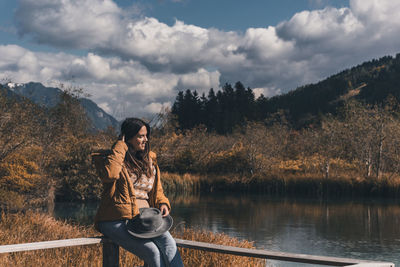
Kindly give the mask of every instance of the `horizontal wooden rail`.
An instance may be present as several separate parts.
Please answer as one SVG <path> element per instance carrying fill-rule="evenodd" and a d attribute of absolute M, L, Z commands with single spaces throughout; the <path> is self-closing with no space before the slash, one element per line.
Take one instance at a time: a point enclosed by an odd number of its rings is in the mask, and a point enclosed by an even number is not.
<path fill-rule="evenodd" d="M 395 265 L 389 262 L 380 262 L 343 258 L 329 257 L 301 254 L 278 252 L 256 249 L 241 248 L 229 246 L 217 245 L 209 243 L 185 240 L 179 239 L 175 239 L 178 247 L 228 254 L 242 256 L 253 257 L 273 260 L 322 265 L 333 266 L 372 267 L 394 267 Z M 107 239 L 103 237 L 93 237 L 89 238 L 80 238 L 49 241 L 19 244 L 7 245 L 0 245 L 0 253 L 18 252 L 34 250 L 66 247 L 97 244 L 102 243 L 103 245 L 103 266 L 118 266 L 118 246 Z"/>
<path fill-rule="evenodd" d="M 365 265 L 365 266 L 388 267 L 394 267 L 394 263 L 382 262 L 378 262 L 345 258 L 328 257 L 311 255 L 305 254 L 299 254 L 279 252 L 265 250 L 241 248 L 229 246 L 218 245 L 202 242 L 192 241 L 179 239 L 175 239 L 177 244 L 179 247 L 188 248 L 220 253 L 251 257 L 261 258 L 273 260 L 285 261 L 303 263 L 312 264 L 316 264 L 332 266 L 364 266 L 364 264 L 374 264 L 372 265 Z"/>
<path fill-rule="evenodd" d="M 379 267 L 394 266 L 394 264 L 385 262 L 366 262 L 368 263 L 363 263 L 352 265 L 348 265 L 343 267 Z"/>
<path fill-rule="evenodd" d="M 74 246 L 87 245 L 97 244 L 101 243 L 106 240 L 101 237 L 95 237 L 91 238 L 81 238 L 69 239 L 49 241 L 38 242 L 18 244 L 8 245 L 0 245 L 0 253 L 17 252 L 45 249 L 57 248 Z"/>

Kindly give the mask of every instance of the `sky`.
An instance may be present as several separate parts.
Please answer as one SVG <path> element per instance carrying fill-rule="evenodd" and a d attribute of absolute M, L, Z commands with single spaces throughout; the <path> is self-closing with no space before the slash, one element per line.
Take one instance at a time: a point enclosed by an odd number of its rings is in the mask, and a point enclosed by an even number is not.
<path fill-rule="evenodd" d="M 219 89 L 226 83 L 233 84 L 240 80 L 246 87 L 252 88 L 257 96 L 263 94 L 268 97 L 284 93 L 306 84 L 317 82 L 345 69 L 373 59 L 388 55 L 395 55 L 400 52 L 400 1 L 396 0 L 135 0 L 0 0 L 0 80 L 19 83 L 40 82 L 47 86 L 60 85 L 83 88 L 93 101 L 110 114 L 120 120 L 126 117 L 151 117 L 162 109 L 172 105 L 178 92 L 187 89 L 196 90 L 200 93 L 207 93 L 210 88 Z"/>

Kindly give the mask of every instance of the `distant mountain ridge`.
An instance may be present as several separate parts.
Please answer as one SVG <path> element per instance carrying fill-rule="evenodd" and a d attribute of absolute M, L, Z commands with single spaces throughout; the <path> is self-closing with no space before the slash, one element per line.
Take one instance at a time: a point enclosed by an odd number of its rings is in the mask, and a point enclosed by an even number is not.
<path fill-rule="evenodd" d="M 293 124 L 299 127 L 320 121 L 320 116 L 328 113 L 335 114 L 338 108 L 346 101 L 352 98 L 368 104 L 381 104 L 386 100 L 388 96 L 392 96 L 400 103 L 400 53 L 394 57 L 387 56 L 369 61 L 343 71 L 329 77 L 317 83 L 302 86 L 285 94 L 279 95 L 269 98 L 262 98 L 257 100 L 264 118 L 280 110 L 284 110 Z"/>
<path fill-rule="evenodd" d="M 29 99 L 36 104 L 41 105 L 47 107 L 52 107 L 56 106 L 59 102 L 62 91 L 60 88 L 52 87 L 47 87 L 40 83 L 34 82 L 30 82 L 25 84 L 19 83 L 10 83 L 3 85 L 10 93 L 25 97 Z M 114 129 L 118 129 L 119 122 L 113 117 L 100 108 L 96 103 L 89 99 L 85 98 L 80 98 L 79 100 L 93 126 L 97 130 L 105 130 L 110 126 L 114 128 Z"/>
<path fill-rule="evenodd" d="M 195 90 L 179 91 L 171 111 L 176 117 L 180 130 L 187 130 L 202 124 L 208 131 L 214 131 L 221 134 L 231 133 L 236 128 L 242 127 L 246 121 L 261 121 L 267 124 L 278 122 L 283 122 L 296 129 L 312 126 L 318 126 L 324 117 L 330 115 L 336 116 L 347 103 L 353 99 L 365 104 L 386 105 L 388 98 L 395 99 L 400 104 L 400 53 L 394 57 L 388 56 L 366 62 L 338 73 L 316 83 L 301 86 L 287 93 L 270 97 L 260 96 L 256 99 L 254 93 L 251 88 L 247 88 L 239 81 L 233 86 L 227 83 L 221 89 L 215 92 L 211 87 L 208 93 L 201 96 Z"/>

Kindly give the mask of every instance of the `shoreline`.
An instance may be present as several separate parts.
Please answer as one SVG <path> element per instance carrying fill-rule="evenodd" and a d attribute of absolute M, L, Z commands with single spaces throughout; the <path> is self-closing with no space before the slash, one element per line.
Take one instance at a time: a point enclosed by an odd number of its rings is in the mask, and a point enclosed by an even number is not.
<path fill-rule="evenodd" d="M 348 175 L 326 178 L 319 174 L 268 174 L 258 174 L 251 176 L 241 176 L 237 174 L 210 175 L 186 173 L 182 174 L 162 172 L 162 183 L 165 193 L 169 195 L 189 196 L 204 193 L 218 193 L 233 192 L 263 194 L 263 195 L 296 198 L 300 197 L 315 198 L 315 199 L 356 198 L 391 199 L 396 200 L 400 199 L 400 177 L 387 178 L 383 177 L 378 179 L 374 177 L 364 178 L 357 177 L 352 179 Z M 19 198 L 5 199 L 0 204 L 0 210 L 6 210 L 15 211 L 22 210 L 26 207 L 33 208 L 37 208 L 57 202 L 83 203 L 96 202 L 100 198 L 85 198 L 84 200 L 74 199 L 66 199 L 62 197 L 56 197 L 52 202 L 45 198 L 31 198 L 23 200 L 24 195 L 19 195 Z"/>
<path fill-rule="evenodd" d="M 179 174 L 166 172 L 162 174 L 163 187 L 166 192 L 172 192 L 188 194 L 195 193 L 230 192 L 237 192 L 260 193 L 273 196 L 299 196 L 323 198 L 338 197 L 388 198 L 397 199 L 400 197 L 400 179 L 396 177 L 391 179 L 383 178 L 378 179 L 373 177 L 365 178 L 351 178 L 344 176 L 332 177 L 328 179 L 318 175 L 304 174 L 300 176 L 296 175 L 268 175 L 270 176 L 254 175 L 251 177 L 245 177 L 233 174 L 231 175 L 217 175 Z"/>

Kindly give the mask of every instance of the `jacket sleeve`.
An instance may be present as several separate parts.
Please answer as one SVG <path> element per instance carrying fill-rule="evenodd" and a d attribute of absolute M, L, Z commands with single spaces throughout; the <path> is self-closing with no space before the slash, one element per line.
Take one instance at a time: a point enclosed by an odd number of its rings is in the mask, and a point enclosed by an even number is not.
<path fill-rule="evenodd" d="M 171 206 L 169 200 L 164 194 L 161 182 L 161 179 L 158 180 L 156 191 L 157 189 L 156 198 L 156 207 L 158 207 L 159 208 L 161 204 L 165 204 L 167 205 L 169 210 L 171 210 Z M 160 171 L 157 165 L 156 164 L 157 175 L 160 176 Z"/>
<path fill-rule="evenodd" d="M 161 204 L 165 204 L 167 205 L 169 210 L 171 210 L 171 206 L 169 200 L 165 195 L 163 191 L 160 175 L 160 171 L 156 161 L 156 155 L 154 152 L 150 152 L 150 156 L 152 159 L 156 169 L 156 182 L 155 187 L 156 185 L 155 192 L 155 207 L 159 208 Z"/>
<path fill-rule="evenodd" d="M 125 142 L 121 140 L 118 140 L 112 147 L 111 152 L 107 157 L 105 161 L 104 170 L 102 177 L 100 177 L 102 180 L 104 183 L 116 181 L 114 180 L 119 179 L 123 164 L 126 152 L 127 152 L 128 148 Z"/>

